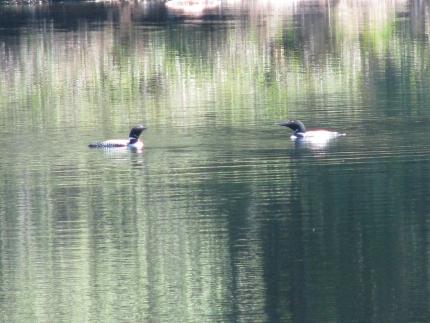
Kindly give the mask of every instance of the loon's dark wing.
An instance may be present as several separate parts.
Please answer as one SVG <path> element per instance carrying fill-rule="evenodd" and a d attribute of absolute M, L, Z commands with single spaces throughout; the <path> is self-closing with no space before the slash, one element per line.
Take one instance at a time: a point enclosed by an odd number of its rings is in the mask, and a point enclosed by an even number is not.
<path fill-rule="evenodd" d="M 127 147 L 129 140 L 123 140 L 120 139 L 116 140 L 110 140 L 97 142 L 89 144 L 89 147 L 92 148 L 114 148 Z"/>

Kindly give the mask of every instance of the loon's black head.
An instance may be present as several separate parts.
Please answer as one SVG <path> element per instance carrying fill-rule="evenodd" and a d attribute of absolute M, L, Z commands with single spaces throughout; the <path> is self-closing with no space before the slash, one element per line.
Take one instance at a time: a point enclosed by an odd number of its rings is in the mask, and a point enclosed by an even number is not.
<path fill-rule="evenodd" d="M 141 133 L 147 128 L 142 125 L 138 125 L 138 126 L 133 127 L 130 132 L 129 136 L 130 144 L 136 143 L 138 139 L 141 134 Z"/>
<path fill-rule="evenodd" d="M 284 126 L 289 128 L 293 130 L 295 134 L 296 133 L 305 133 L 306 131 L 306 129 L 304 125 L 301 121 L 297 120 L 290 120 L 280 123 L 281 126 Z"/>

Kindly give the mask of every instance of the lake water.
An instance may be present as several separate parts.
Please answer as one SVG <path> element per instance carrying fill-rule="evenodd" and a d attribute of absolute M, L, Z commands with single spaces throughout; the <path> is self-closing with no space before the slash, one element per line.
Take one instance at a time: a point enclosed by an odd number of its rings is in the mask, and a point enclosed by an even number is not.
<path fill-rule="evenodd" d="M 190 15 L 166 10 L 163 3 L 74 3 L 27 5 L 2 4 L 0 10 L 0 322 L 430 322 L 430 7 L 427 1 L 224 1 L 214 11 Z M 309 128 L 327 127 L 348 134 L 329 145 L 299 146 L 289 139 L 291 131 L 278 125 L 279 121 L 293 118 L 302 120 Z M 126 138 L 132 125 L 146 124 L 144 151 L 88 149 L 87 144 L 101 139 Z"/>

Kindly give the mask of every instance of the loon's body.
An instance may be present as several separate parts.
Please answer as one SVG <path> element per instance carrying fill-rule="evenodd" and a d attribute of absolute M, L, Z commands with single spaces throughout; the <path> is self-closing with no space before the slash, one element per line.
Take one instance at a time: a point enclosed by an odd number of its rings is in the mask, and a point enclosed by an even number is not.
<path fill-rule="evenodd" d="M 143 142 L 139 140 L 139 135 L 146 129 L 143 125 L 139 125 L 132 128 L 129 135 L 129 139 L 115 139 L 103 141 L 92 143 L 88 145 L 91 148 L 106 148 L 104 149 L 113 148 L 130 148 L 139 149 L 143 148 Z"/>
<path fill-rule="evenodd" d="M 291 120 L 280 123 L 281 126 L 287 127 L 293 130 L 293 134 L 290 138 L 294 141 L 313 142 L 318 143 L 322 143 L 327 142 L 340 136 L 344 136 L 346 134 L 333 131 L 322 129 L 309 130 L 307 131 L 304 125 L 301 121 L 295 120 Z"/>

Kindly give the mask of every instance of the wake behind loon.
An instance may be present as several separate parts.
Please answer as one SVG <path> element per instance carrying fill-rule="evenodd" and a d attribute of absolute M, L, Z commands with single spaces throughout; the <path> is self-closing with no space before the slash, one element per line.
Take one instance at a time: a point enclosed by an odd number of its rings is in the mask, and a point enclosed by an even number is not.
<path fill-rule="evenodd" d="M 140 149 L 144 146 L 143 142 L 139 140 L 139 137 L 146 128 L 142 125 L 137 125 L 131 129 L 128 139 L 114 139 L 103 141 L 92 143 L 88 145 L 91 148 L 123 148 L 127 147 L 129 148 Z"/>
<path fill-rule="evenodd" d="M 293 134 L 290 138 L 294 141 L 317 142 L 327 142 L 335 138 L 346 135 L 345 133 L 341 133 L 334 131 L 327 130 L 323 129 L 307 130 L 302 122 L 298 120 L 289 120 L 280 123 L 281 126 L 287 127 L 293 130 Z"/>

